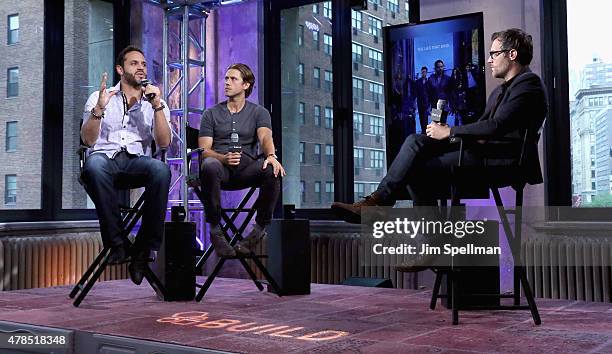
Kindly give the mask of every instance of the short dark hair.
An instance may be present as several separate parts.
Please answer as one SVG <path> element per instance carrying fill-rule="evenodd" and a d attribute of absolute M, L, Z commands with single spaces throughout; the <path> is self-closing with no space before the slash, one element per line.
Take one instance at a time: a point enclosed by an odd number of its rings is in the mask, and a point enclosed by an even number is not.
<path fill-rule="evenodd" d="M 249 97 L 253 90 L 255 82 L 255 77 L 252 71 L 248 65 L 241 63 L 234 63 L 229 66 L 226 71 L 233 69 L 238 70 L 241 74 L 243 81 L 249 83 L 249 87 L 245 91 L 245 97 Z"/>
<path fill-rule="evenodd" d="M 125 57 L 127 53 L 135 51 L 141 53 L 144 57 L 144 53 L 140 48 L 133 45 L 129 45 L 123 49 L 117 56 L 115 64 L 121 66 L 122 68 L 125 60 Z"/>
<path fill-rule="evenodd" d="M 444 66 L 444 64 L 443 60 L 439 59 L 434 62 L 434 67 L 439 63 L 443 64 Z"/>
<path fill-rule="evenodd" d="M 421 71 L 423 70 L 427 70 L 429 69 L 425 66 L 423 66 L 422 68 L 421 66 Z"/>
<path fill-rule="evenodd" d="M 523 66 L 529 65 L 533 57 L 533 49 L 532 36 L 520 29 L 512 28 L 502 31 L 493 33 L 491 37 L 492 42 L 499 38 L 502 45 L 502 49 L 507 50 L 513 49 L 517 51 L 517 61 Z"/>

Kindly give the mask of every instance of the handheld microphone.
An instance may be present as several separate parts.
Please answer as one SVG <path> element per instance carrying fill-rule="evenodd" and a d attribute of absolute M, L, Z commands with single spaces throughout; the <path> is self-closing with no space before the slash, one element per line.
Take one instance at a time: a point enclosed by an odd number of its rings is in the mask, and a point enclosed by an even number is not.
<path fill-rule="evenodd" d="M 150 84 L 151 84 L 151 81 L 147 79 L 143 79 L 145 80 L 140 81 L 140 85 L 145 88 Z M 148 93 L 150 94 L 145 94 L 146 99 L 149 101 L 155 98 L 156 94 L 154 93 Z"/>
<path fill-rule="evenodd" d="M 446 105 L 448 101 L 441 99 L 440 98 L 437 102 L 436 108 L 431 110 L 431 117 L 432 121 L 442 124 L 446 124 L 448 115 L 448 111 L 445 110 Z"/>
<path fill-rule="evenodd" d="M 231 152 L 241 152 L 242 150 L 242 148 L 239 142 L 239 136 L 237 132 L 232 132 L 230 136 L 230 142 L 228 151 Z"/>

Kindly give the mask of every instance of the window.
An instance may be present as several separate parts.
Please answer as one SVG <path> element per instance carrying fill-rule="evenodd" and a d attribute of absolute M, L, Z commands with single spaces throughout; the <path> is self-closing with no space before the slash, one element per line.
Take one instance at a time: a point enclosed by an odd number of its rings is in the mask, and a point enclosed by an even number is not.
<path fill-rule="evenodd" d="M 377 69 L 382 69 L 382 52 L 373 49 L 369 49 L 369 65 L 374 68 Z"/>
<path fill-rule="evenodd" d="M 314 147 L 314 163 L 316 164 L 320 164 L 321 162 L 321 144 L 315 144 Z"/>
<path fill-rule="evenodd" d="M 381 5 L 381 0 L 370 0 L 370 1 L 372 4 Z"/>
<path fill-rule="evenodd" d="M 331 20 L 332 18 L 332 6 L 331 1 L 325 1 L 327 2 L 323 2 L 323 16 Z"/>
<path fill-rule="evenodd" d="M 321 190 L 321 182 L 319 181 L 315 181 L 314 186 L 315 199 L 315 203 L 321 203 L 322 200 L 321 195 L 322 197 Z"/>
<path fill-rule="evenodd" d="M 383 86 L 379 84 L 373 83 L 371 82 L 369 86 L 370 86 L 371 97 L 372 101 L 377 102 L 381 102 L 383 93 Z"/>
<path fill-rule="evenodd" d="M 332 54 L 332 36 L 325 33 L 324 34 L 324 53 L 331 56 Z"/>
<path fill-rule="evenodd" d="M 381 136 L 383 135 L 384 123 L 384 119 L 380 117 L 375 117 L 371 116 L 370 119 L 370 134 L 375 134 L 373 135 Z"/>
<path fill-rule="evenodd" d="M 313 45 L 318 51 L 320 46 L 319 37 L 319 32 L 317 31 L 312 31 L 313 41 Z"/>
<path fill-rule="evenodd" d="M 334 164 L 334 152 L 333 145 L 327 144 L 326 143 L 325 150 L 326 158 L 328 166 L 333 166 Z"/>
<path fill-rule="evenodd" d="M 353 62 L 361 63 L 363 62 L 363 58 L 362 54 L 363 48 L 361 45 L 354 43 L 352 43 L 352 58 Z"/>
<path fill-rule="evenodd" d="M 409 14 L 410 11 L 409 10 L 410 6 L 408 1 L 406 1 L 405 4 L 405 17 L 408 18 L 410 17 Z"/>
<path fill-rule="evenodd" d="M 321 125 L 321 108 L 319 105 L 315 105 L 314 108 L 314 125 L 320 127 Z"/>
<path fill-rule="evenodd" d="M 301 202 L 304 203 L 306 202 L 306 192 L 305 181 L 301 180 L 303 181 L 300 181 L 300 186 Z"/>
<path fill-rule="evenodd" d="M 304 27 L 303 25 L 299 25 L 298 28 L 298 44 L 299 46 L 303 46 L 304 40 Z"/>
<path fill-rule="evenodd" d="M 299 162 L 303 164 L 304 162 L 305 164 L 305 144 L 304 142 L 300 142 L 299 145 Z"/>
<path fill-rule="evenodd" d="M 320 88 L 320 68 L 316 67 L 314 67 L 313 70 L 313 87 Z"/>
<path fill-rule="evenodd" d="M 365 184 L 363 183 L 354 183 L 354 200 L 356 201 L 364 197 L 365 197 Z"/>
<path fill-rule="evenodd" d="M 363 133 L 363 114 L 359 113 L 354 113 L 353 116 L 353 128 L 354 132 L 361 134 Z"/>
<path fill-rule="evenodd" d="M 382 26 L 382 21 L 379 20 L 371 16 L 369 16 L 368 21 L 369 26 L 368 33 L 378 38 L 380 37 Z"/>
<path fill-rule="evenodd" d="M 313 4 L 312 7 L 312 13 L 314 14 L 318 14 L 319 12 L 319 5 L 317 4 Z"/>
<path fill-rule="evenodd" d="M 398 13 L 399 11 L 399 0 L 388 0 L 387 3 L 387 8 L 390 12 L 394 13 Z"/>
<path fill-rule="evenodd" d="M 359 30 L 362 30 L 362 13 L 358 11 L 352 10 L 351 11 L 351 20 L 352 28 Z"/>
<path fill-rule="evenodd" d="M 7 27 L 8 31 L 7 36 L 7 44 L 11 45 L 16 43 L 19 42 L 19 18 L 18 14 L 8 15 Z"/>
<path fill-rule="evenodd" d="M 333 129 L 333 112 L 332 108 L 328 107 L 325 107 L 325 128 L 329 129 Z"/>
<path fill-rule="evenodd" d="M 384 158 L 384 152 L 379 150 L 370 150 L 370 167 L 372 168 L 381 169 L 383 168 Z"/>
<path fill-rule="evenodd" d="M 329 181 L 325 183 L 325 187 L 326 199 L 328 202 L 333 202 L 334 200 L 334 186 L 333 182 L 329 182 Z"/>
<path fill-rule="evenodd" d="M 353 79 L 353 98 L 356 99 L 363 99 L 364 97 L 363 79 L 354 78 Z"/>
<path fill-rule="evenodd" d="M 18 96 L 19 69 L 16 67 L 12 67 L 14 68 L 8 68 L 7 73 L 7 97 L 14 97 Z"/>
<path fill-rule="evenodd" d="M 6 151 L 8 152 L 12 152 L 17 150 L 17 122 L 15 121 L 11 121 L 6 123 Z"/>
<path fill-rule="evenodd" d="M 324 74 L 325 88 L 325 89 L 327 92 L 331 92 L 332 91 L 333 83 L 333 75 L 331 71 L 325 70 Z"/>
<path fill-rule="evenodd" d="M 299 118 L 300 124 L 303 125 L 305 124 L 305 103 L 301 102 L 299 102 L 298 108 Z"/>
<path fill-rule="evenodd" d="M 354 159 L 354 167 L 355 169 L 364 167 L 364 149 L 362 148 L 355 148 L 353 149 Z"/>
<path fill-rule="evenodd" d="M 298 66 L 298 80 L 300 84 L 304 84 L 304 65 L 303 63 L 299 63 Z"/>
<path fill-rule="evenodd" d="M 11 175 L 5 175 L 5 204 L 9 205 L 13 205 L 16 204 L 17 200 L 17 176 L 13 174 Z"/>

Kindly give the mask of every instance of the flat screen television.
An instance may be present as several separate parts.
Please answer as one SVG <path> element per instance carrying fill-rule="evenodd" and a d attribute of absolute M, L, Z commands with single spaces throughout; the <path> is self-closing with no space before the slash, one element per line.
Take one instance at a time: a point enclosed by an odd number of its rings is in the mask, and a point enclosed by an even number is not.
<path fill-rule="evenodd" d="M 435 108 L 439 98 L 446 101 L 445 109 L 449 111 L 447 123 L 451 125 L 466 124 L 477 120 L 484 110 L 486 99 L 485 81 L 484 77 L 485 61 L 483 23 L 483 14 L 483 12 L 430 20 L 417 23 L 402 24 L 383 28 L 385 96 L 387 165 L 390 166 L 407 136 L 421 133 L 421 125 L 431 121 L 429 116 L 431 107 Z"/>

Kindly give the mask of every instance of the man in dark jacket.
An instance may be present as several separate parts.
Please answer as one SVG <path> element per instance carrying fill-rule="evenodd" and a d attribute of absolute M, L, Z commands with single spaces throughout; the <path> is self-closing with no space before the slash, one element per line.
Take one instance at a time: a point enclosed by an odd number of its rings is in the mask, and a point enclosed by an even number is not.
<path fill-rule="evenodd" d="M 360 222 L 362 207 L 393 205 L 400 195 L 407 189 L 415 205 L 435 205 L 435 190 L 439 190 L 440 186 L 432 182 L 431 177 L 448 175 L 452 166 L 458 163 L 458 144 L 451 143 L 452 137 L 464 137 L 476 141 L 473 148 L 464 151 L 462 165 L 510 165 L 517 162 L 520 152 L 506 154 L 510 157 L 499 159 L 486 158 L 484 154 L 500 137 L 520 140 L 521 134 L 524 130 L 536 131 L 541 127 L 547 113 L 547 99 L 542 80 L 528 68 L 533 55 L 532 37 L 519 29 L 509 29 L 492 34 L 490 55 L 488 60 L 493 76 L 505 80 L 490 95 L 483 115 L 474 123 L 451 127 L 433 122 L 427 126 L 426 135 L 413 134 L 405 140 L 397 156 L 376 191 L 362 201 L 353 204 L 335 203 L 331 205 L 340 217 L 350 222 Z M 539 163 L 529 164 L 528 179 L 530 183 L 541 183 L 541 175 Z M 538 161 L 536 156 L 531 161 Z M 530 151 L 531 155 L 538 151 Z"/>
<path fill-rule="evenodd" d="M 427 83 L 428 78 L 427 77 L 428 68 L 424 65 L 421 69 L 421 75 L 415 82 L 415 87 L 419 119 L 421 130 L 421 134 L 425 134 L 427 123 L 428 125 L 429 111 L 430 107 L 428 94 Z"/>

